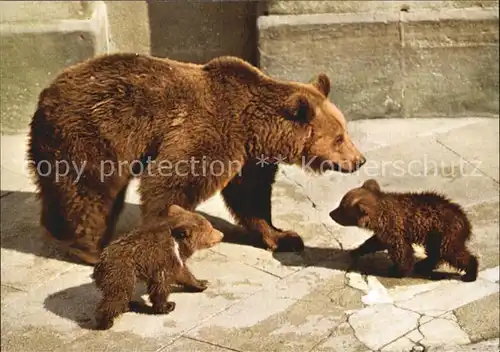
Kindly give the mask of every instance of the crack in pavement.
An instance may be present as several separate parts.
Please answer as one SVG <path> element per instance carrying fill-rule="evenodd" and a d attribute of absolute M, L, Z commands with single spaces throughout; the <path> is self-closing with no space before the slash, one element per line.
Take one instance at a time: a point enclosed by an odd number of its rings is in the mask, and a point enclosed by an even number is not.
<path fill-rule="evenodd" d="M 497 185 L 500 184 L 500 182 L 483 171 L 476 166 L 470 161 L 466 159 L 461 155 L 453 149 L 442 142 L 440 141 L 436 138 L 435 141 L 443 147 L 457 156 L 471 166 L 475 168 L 473 169 L 476 170 L 482 174 L 484 176 L 494 181 Z"/>
<path fill-rule="evenodd" d="M 279 279 L 283 279 L 287 276 L 280 276 L 264 269 L 239 260 L 236 258 L 231 257 L 223 253 L 218 252 L 212 249 L 209 249 L 211 252 L 222 256 L 230 261 L 235 261 L 235 262 L 246 266 L 255 269 L 259 271 L 270 275 Z"/>
<path fill-rule="evenodd" d="M 312 206 L 315 210 L 317 207 L 316 203 L 312 200 L 312 199 L 305 191 L 305 187 L 294 179 L 287 175 L 287 173 L 283 170 L 281 168 L 281 174 L 288 180 L 300 188 L 303 192 L 302 192 L 305 198 L 307 198 L 312 205 Z"/>
<path fill-rule="evenodd" d="M 445 319 L 451 321 L 456 322 L 463 331 L 462 327 L 458 323 L 458 321 L 450 318 L 446 317 L 446 315 L 451 314 L 455 315 L 453 310 L 446 311 L 434 317 L 406 308 L 398 306 L 397 303 L 393 303 L 394 306 L 399 309 L 414 313 L 419 315 L 416 328 L 415 328 L 400 336 L 394 339 L 380 348 L 380 350 L 400 339 L 404 337 L 408 338 L 412 343 L 415 343 L 415 346 L 411 350 L 417 352 L 422 352 L 426 350 L 430 346 L 425 346 L 421 341 L 426 338 L 425 334 L 421 330 L 422 326 L 427 324 L 437 319 Z M 416 331 L 422 336 L 418 340 L 414 340 L 407 336 Z M 422 318 L 428 318 L 428 321 L 422 322 Z M 423 349 L 416 350 L 415 347 L 419 347 Z"/>
<path fill-rule="evenodd" d="M 236 349 L 218 344 L 203 340 L 202 340 L 187 336 L 182 336 L 185 338 L 196 342 L 210 345 L 216 347 L 224 349 L 229 351 L 240 352 L 244 352 L 244 351 Z"/>
<path fill-rule="evenodd" d="M 350 321 L 350 319 L 354 313 L 348 314 L 346 312 L 347 317 L 346 322 L 353 331 L 353 335 L 367 350 L 374 351 L 374 350 L 370 348 L 360 339 Z"/>
<path fill-rule="evenodd" d="M 425 315 L 418 312 L 403 308 L 399 307 L 395 304 L 393 303 L 392 305 L 397 308 L 406 311 L 414 313 L 419 315 L 419 317 L 417 320 L 417 326 L 413 329 L 409 331 L 408 331 L 401 335 L 397 337 L 380 347 L 377 351 L 379 351 L 393 343 L 404 337 L 407 337 L 411 342 L 420 344 L 420 342 L 416 342 L 408 338 L 407 335 L 415 331 L 416 330 L 422 335 L 422 339 L 418 340 L 420 341 L 425 337 L 420 330 L 421 325 L 420 324 L 421 319 L 425 316 Z M 424 345 L 424 349 L 425 351 L 425 347 Z M 430 321 L 434 319 L 429 320 Z"/>
<path fill-rule="evenodd" d="M 294 184 L 302 190 L 302 194 L 311 204 L 313 209 L 314 209 L 318 212 L 317 205 L 314 201 L 307 193 L 304 186 L 291 177 L 287 175 L 285 171 L 281 169 L 281 174 L 288 180 Z M 328 226 L 327 224 L 320 220 L 321 224 L 326 231 L 330 234 L 333 239 L 337 244 L 339 246 L 340 250 L 344 250 L 341 241 L 339 240 Z"/>

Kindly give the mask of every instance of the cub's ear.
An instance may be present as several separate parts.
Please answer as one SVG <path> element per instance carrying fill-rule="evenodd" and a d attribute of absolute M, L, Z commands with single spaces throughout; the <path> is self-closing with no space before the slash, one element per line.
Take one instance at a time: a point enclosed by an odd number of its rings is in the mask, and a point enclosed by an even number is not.
<path fill-rule="evenodd" d="M 362 187 L 373 192 L 380 192 L 380 186 L 378 182 L 374 179 L 369 179 L 363 183 Z"/>
<path fill-rule="evenodd" d="M 329 95 L 331 87 L 331 83 L 329 78 L 326 74 L 322 73 L 321 73 L 313 80 L 312 85 L 316 88 L 326 97 Z"/>
<path fill-rule="evenodd" d="M 302 123 L 307 123 L 311 121 L 314 116 L 314 109 L 312 104 L 306 95 L 299 93 L 294 93 L 286 100 L 283 108 L 285 117 L 290 120 Z"/>
<path fill-rule="evenodd" d="M 167 216 L 173 216 L 181 214 L 185 212 L 186 210 L 178 205 L 174 204 L 172 204 L 168 209 Z"/>

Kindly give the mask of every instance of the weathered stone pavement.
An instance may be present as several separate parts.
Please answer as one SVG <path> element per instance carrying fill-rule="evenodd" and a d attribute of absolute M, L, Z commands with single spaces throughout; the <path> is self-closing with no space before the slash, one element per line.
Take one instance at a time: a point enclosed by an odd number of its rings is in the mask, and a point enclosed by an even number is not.
<path fill-rule="evenodd" d="M 126 313 L 106 332 L 93 331 L 93 312 L 99 296 L 90 278 L 91 268 L 70 262 L 56 251 L 53 245 L 44 243 L 38 223 L 39 206 L 25 168 L 26 136 L 1 136 L 1 300 L 2 316 L 1 351 L 183 351 L 288 351 L 489 351 L 499 351 L 499 119 L 455 118 L 420 120 L 376 120 L 351 122 L 349 128 L 354 139 L 369 161 L 359 173 L 348 175 L 333 173 L 312 177 L 296 167 L 281 167 L 273 198 L 273 215 L 276 226 L 295 230 L 304 237 L 307 247 L 303 255 L 274 253 L 242 244 L 224 243 L 195 255 L 190 264 L 198 277 L 210 280 L 211 286 L 203 293 L 175 292 L 172 298 L 177 304 L 176 310 L 165 317 Z M 372 177 L 379 180 L 383 188 L 399 191 L 433 189 L 442 192 L 464 205 L 475 228 L 471 249 L 480 256 L 480 277 L 474 283 L 462 283 L 447 269 L 449 277 L 440 281 L 431 281 L 415 277 L 396 280 L 388 275 L 389 262 L 384 252 L 366 256 L 353 266 L 344 250 L 352 249 L 370 236 L 362 230 L 340 227 L 328 218 L 328 212 L 336 206 L 346 191 Z M 233 221 L 219 196 L 215 196 L 198 209 L 212 216 L 225 231 L 228 239 L 243 233 L 231 225 Z M 126 209 L 121 217 L 118 233 L 131 229 L 139 220 L 138 197 L 131 186 Z M 139 290 L 138 299 L 147 297 Z"/>

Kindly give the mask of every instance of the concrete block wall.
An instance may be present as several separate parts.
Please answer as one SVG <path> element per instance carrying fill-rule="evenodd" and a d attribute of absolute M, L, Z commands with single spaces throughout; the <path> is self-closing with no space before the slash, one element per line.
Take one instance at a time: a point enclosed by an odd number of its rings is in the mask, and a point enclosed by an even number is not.
<path fill-rule="evenodd" d="M 106 5 L 101 1 L 86 2 L 82 1 L 72 2 L 22 1 L 0 1 L 0 24 L 0 84 L 1 133 L 14 133 L 27 130 L 34 111 L 39 93 L 61 70 L 70 65 L 90 57 L 108 52 L 108 19 Z"/>
<path fill-rule="evenodd" d="M 38 93 L 57 73 L 71 64 L 105 52 L 136 52 L 187 61 L 202 63 L 221 55 L 235 55 L 253 63 L 257 62 L 257 31 L 256 26 L 260 3 L 255 1 L 220 1 L 210 2 L 194 0 L 167 1 L 0 1 L 1 27 L 0 39 L 1 59 L 1 134 L 25 132 L 35 108 Z"/>
<path fill-rule="evenodd" d="M 255 64 L 272 76 L 306 82 L 321 71 L 328 73 L 333 81 L 331 97 L 345 112 L 349 119 L 389 117 L 452 116 L 469 115 L 490 116 L 498 114 L 498 1 L 297 1 L 275 0 L 245 1 L 176 1 L 0 1 L 0 48 L 2 52 L 0 68 L 1 133 L 15 133 L 27 130 L 40 90 L 61 70 L 73 63 L 106 52 L 136 52 L 192 62 L 203 63 L 218 55 L 236 55 Z"/>
<path fill-rule="evenodd" d="M 267 73 L 276 77 L 303 81 L 307 81 L 320 72 L 325 72 L 331 77 L 333 85 L 331 97 L 345 113 L 348 119 L 395 117 L 480 116 L 498 116 L 499 110 L 498 17 L 498 1 L 280 1 L 276 0 L 268 3 L 267 11 L 269 15 L 260 17 L 258 22 L 259 38 L 259 65 Z"/>

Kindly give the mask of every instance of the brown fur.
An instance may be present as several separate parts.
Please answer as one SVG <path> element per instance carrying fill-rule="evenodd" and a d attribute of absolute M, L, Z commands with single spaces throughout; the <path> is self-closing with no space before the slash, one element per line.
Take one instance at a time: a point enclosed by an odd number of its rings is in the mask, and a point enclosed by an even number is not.
<path fill-rule="evenodd" d="M 213 228 L 209 221 L 200 215 L 186 210 L 173 204 L 169 209 L 167 220 L 145 225 L 114 241 L 104 249 L 100 257 L 100 261 L 94 266 L 93 277 L 98 288 L 102 291 L 103 297 L 96 310 L 97 324 L 98 329 L 109 329 L 113 324 L 115 318 L 127 311 L 134 292 L 136 280 L 144 280 L 147 284 L 149 296 L 153 306 L 153 311 L 158 314 L 166 314 L 174 310 L 176 303 L 168 301 L 171 284 L 178 283 L 198 292 L 204 291 L 207 287 L 208 281 L 196 279 L 186 265 L 186 261 L 195 251 L 210 247 L 221 241 L 223 234 Z"/>
<path fill-rule="evenodd" d="M 445 197 L 434 192 L 406 193 L 382 192 L 376 180 L 370 179 L 360 187 L 350 190 L 342 199 L 339 206 L 330 213 L 330 217 L 339 224 L 345 226 L 356 226 L 374 231 L 374 235 L 350 253 L 355 257 L 386 249 L 395 264 L 395 274 L 402 276 L 409 274 L 413 270 L 414 262 L 412 244 L 423 245 L 426 250 L 427 258 L 416 264 L 415 268 L 417 272 L 430 275 L 441 261 L 445 261 L 457 269 L 466 271 L 461 280 L 468 282 L 477 280 L 478 260 L 465 246 L 470 237 L 471 231 L 471 225 L 465 213 L 459 205 L 450 201 Z"/>
<path fill-rule="evenodd" d="M 134 54 L 114 54 L 91 59 L 67 68 L 40 95 L 37 109 L 32 119 L 28 155 L 42 202 L 41 223 L 54 238 L 66 242 L 72 252 L 88 263 L 94 264 L 101 250 L 110 240 L 123 205 L 126 188 L 133 175 L 126 166 L 100 182 L 100 162 L 113 161 L 115 171 L 119 162 L 154 161 L 148 165 L 149 171 L 141 174 L 141 205 L 144 220 L 164 215 L 170 204 L 177 204 L 190 210 L 220 190 L 234 217 L 249 230 L 259 232 L 270 249 L 303 250 L 303 242 L 295 232 L 278 230 L 271 222 L 271 191 L 277 169 L 276 165 L 256 166 L 256 160 L 263 154 L 271 159 L 280 155 L 290 164 L 309 165 L 320 173 L 320 167 L 353 173 L 366 161 L 349 138 L 344 116 L 326 97 L 330 91 L 330 80 L 321 73 L 312 85 L 272 79 L 246 62 L 233 57 L 216 58 L 202 66 Z M 235 167 L 219 176 L 203 172 L 199 166 L 195 173 L 160 175 L 162 162 L 169 160 L 171 164 L 192 158 L 200 161 L 204 156 L 207 164 L 215 160 Z M 66 176 L 57 180 L 53 173 L 43 176 L 35 170 L 37 165 L 42 173 L 48 172 L 45 161 L 53 168 L 58 160 L 65 160 L 79 166 L 86 162 L 81 178 L 76 183 L 77 171 L 72 167 Z M 185 173 L 190 170 L 187 166 L 180 170 Z"/>

